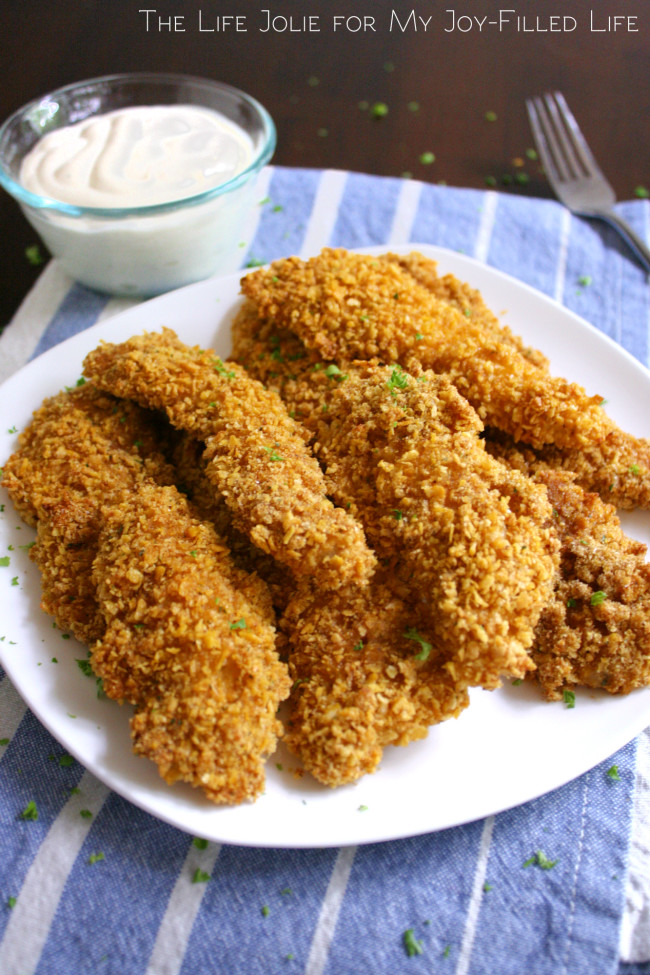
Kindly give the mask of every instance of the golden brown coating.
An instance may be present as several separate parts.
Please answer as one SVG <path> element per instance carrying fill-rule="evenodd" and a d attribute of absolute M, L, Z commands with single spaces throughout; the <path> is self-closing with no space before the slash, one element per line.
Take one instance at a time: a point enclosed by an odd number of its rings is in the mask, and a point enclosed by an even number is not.
<path fill-rule="evenodd" d="M 289 570 L 266 553 L 254 546 L 249 539 L 234 527 L 231 513 L 223 498 L 215 492 L 206 475 L 206 462 L 203 458 L 205 446 L 186 433 L 181 433 L 177 438 L 172 451 L 176 486 L 190 499 L 195 510 L 203 520 L 211 522 L 220 536 L 224 539 L 235 564 L 250 573 L 256 573 L 268 586 L 276 609 L 283 610 L 296 587 L 295 579 Z"/>
<path fill-rule="evenodd" d="M 302 761 L 306 770 L 328 786 L 347 784 L 377 769 L 385 745 L 403 745 L 426 736 L 429 726 L 459 714 L 469 704 L 466 689 L 458 686 L 421 633 L 422 626 L 416 611 L 396 595 L 392 587 L 376 580 L 367 588 L 347 586 L 334 592 L 320 593 L 307 584 L 293 597 L 281 621 L 291 645 L 289 667 L 293 682 L 290 716 L 284 741 Z"/>
<path fill-rule="evenodd" d="M 120 401 L 88 383 L 46 400 L 35 413 L 29 427 L 20 435 L 18 449 L 5 464 L 2 482 L 17 510 L 28 523 L 37 527 L 37 543 L 29 553 L 42 572 L 42 607 L 62 629 L 70 629 L 81 642 L 90 642 L 103 633 L 103 620 L 98 610 L 94 588 L 91 581 L 91 568 L 102 523 L 100 507 L 128 490 L 145 477 L 153 477 L 161 483 L 172 483 L 174 474 L 162 456 L 156 417 L 134 404 Z"/>
<path fill-rule="evenodd" d="M 275 650 L 271 607 L 264 583 L 234 567 L 226 547 L 210 525 L 201 522 L 175 488 L 144 483 L 104 510 L 105 526 L 92 572 L 106 625 L 105 635 L 92 648 L 91 664 L 109 696 L 135 705 L 131 728 L 135 752 L 154 760 L 167 783 L 182 780 L 202 789 L 214 803 L 237 803 L 257 797 L 264 787 L 264 759 L 274 750 L 281 728 L 275 713 L 290 689 L 289 677 Z"/>
<path fill-rule="evenodd" d="M 600 407 L 601 396 L 588 396 L 581 387 L 550 375 L 526 359 L 511 343 L 507 343 L 480 322 L 467 317 L 449 303 L 438 299 L 394 262 L 328 248 L 317 257 L 303 262 L 296 257 L 274 262 L 269 270 L 261 269 L 242 278 L 242 292 L 256 304 L 260 317 L 274 320 L 276 328 L 294 331 L 309 349 L 338 364 L 355 359 L 379 359 L 408 366 L 413 359 L 439 373 L 445 373 L 486 422 L 539 447 L 550 442 L 562 447 L 582 447 L 602 440 L 613 426 Z"/>
<path fill-rule="evenodd" d="M 539 470 L 535 479 L 547 489 L 561 546 L 560 572 L 552 598 L 544 609 L 536 628 L 532 656 L 537 669 L 534 675 L 549 699 L 560 699 L 564 689 L 580 685 L 604 689 L 611 693 L 626 693 L 650 683 L 650 565 L 645 560 L 647 546 L 626 536 L 613 506 L 605 503 L 594 493 L 584 492 L 573 480 L 573 475 L 561 471 Z"/>
<path fill-rule="evenodd" d="M 558 469 L 575 474 L 575 480 L 584 490 L 597 492 L 603 501 L 624 509 L 639 507 L 650 508 L 650 441 L 633 437 L 618 428 L 611 430 L 603 441 L 580 450 L 560 450 L 550 444 L 537 451 L 523 443 L 514 444 L 512 438 L 491 428 L 486 431 L 486 445 L 489 452 L 507 462 L 512 466 L 530 475 L 538 471 Z"/>
<path fill-rule="evenodd" d="M 232 329 L 233 346 L 231 358 L 244 367 L 249 375 L 258 380 L 281 397 L 290 416 L 298 421 L 307 431 L 306 436 L 314 432 L 314 424 L 322 410 L 327 408 L 328 399 L 342 373 L 334 363 L 327 363 L 316 353 L 309 351 L 298 337 L 290 331 L 277 329 L 273 321 L 260 318 L 254 304 L 249 301 L 245 301 L 233 322 Z"/>
<path fill-rule="evenodd" d="M 236 363 L 224 362 L 211 351 L 185 345 L 167 328 L 160 333 L 148 333 L 118 345 L 103 344 L 85 359 L 85 373 L 110 392 L 166 412 L 171 423 L 205 442 L 206 476 L 230 507 L 235 525 L 257 546 L 288 566 L 296 576 L 311 575 L 322 585 L 335 587 L 348 581 L 367 582 L 376 565 L 358 524 L 328 500 L 320 467 L 305 447 L 303 430 L 287 413 L 279 397 L 251 378 Z"/>
<path fill-rule="evenodd" d="M 541 368 L 547 369 L 549 364 L 546 356 L 540 351 L 525 344 L 519 336 L 515 336 L 509 328 L 501 323 L 496 316 L 486 305 L 480 292 L 450 274 L 440 276 L 437 271 L 437 263 L 418 252 L 412 252 L 406 255 L 386 254 L 385 259 L 392 261 L 408 272 L 412 277 L 440 300 L 452 305 L 474 322 L 480 322 L 481 326 L 502 341 L 512 345 L 529 361 Z"/>
<path fill-rule="evenodd" d="M 397 367 L 379 367 L 367 364 L 339 385 L 326 418 L 319 424 L 315 451 L 323 463 L 333 496 L 359 519 L 380 560 L 391 562 L 394 574 L 420 599 L 427 632 L 453 678 L 464 684 L 496 687 L 502 674 L 523 675 L 532 665 L 528 651 L 539 616 L 552 591 L 557 565 L 557 545 L 551 526 L 551 512 L 544 489 L 489 457 L 479 436 L 483 426 L 477 415 L 446 378 L 427 372 L 415 378 Z"/>

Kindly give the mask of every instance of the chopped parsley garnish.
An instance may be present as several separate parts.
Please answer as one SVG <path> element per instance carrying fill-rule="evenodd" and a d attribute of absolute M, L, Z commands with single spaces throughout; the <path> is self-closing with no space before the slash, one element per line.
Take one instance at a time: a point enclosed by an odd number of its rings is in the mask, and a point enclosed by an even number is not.
<path fill-rule="evenodd" d="M 3 567 L 8 567 L 10 564 L 10 557 L 8 556 L 2 556 L 4 557 L 0 557 L 0 566 Z"/>
<path fill-rule="evenodd" d="M 226 369 L 221 359 L 219 358 L 215 358 L 214 363 L 214 367 L 216 372 L 224 377 L 229 379 L 234 378 L 236 374 L 234 371 Z"/>
<path fill-rule="evenodd" d="M 410 957 L 423 954 L 422 942 L 415 938 L 413 929 L 407 929 L 403 935 L 404 946 L 407 954 Z"/>
<path fill-rule="evenodd" d="M 13 434 L 17 433 L 17 428 L 14 424 L 12 427 L 7 430 L 8 435 L 9 434 Z"/>
<path fill-rule="evenodd" d="M 90 662 L 88 659 L 76 659 L 76 662 L 79 668 L 85 676 L 91 677 L 94 676 Z"/>
<path fill-rule="evenodd" d="M 605 601 L 607 597 L 605 591 L 597 591 L 591 594 L 590 603 L 592 606 L 596 606 L 600 605 Z"/>
<path fill-rule="evenodd" d="M 420 651 L 415 656 L 415 660 L 424 661 L 428 659 L 432 646 L 429 642 L 428 642 L 418 633 L 417 629 L 410 627 L 404 632 L 403 636 L 407 639 L 417 642 L 421 645 Z"/>
<path fill-rule="evenodd" d="M 394 509 L 391 513 L 393 518 L 398 521 L 399 521 L 403 520 L 404 516 L 401 510 L 397 509 Z"/>
<path fill-rule="evenodd" d="M 59 762 L 59 766 L 63 768 L 70 767 L 74 764 L 74 759 L 71 755 L 65 754 L 60 757 Z"/>
<path fill-rule="evenodd" d="M 575 707 L 575 694 L 572 690 L 565 689 L 563 692 L 563 700 L 567 708 L 571 709 Z"/>
<path fill-rule="evenodd" d="M 619 774 L 618 766 L 615 764 L 609 768 L 606 774 L 611 780 L 617 782 L 622 780 Z"/>
<path fill-rule="evenodd" d="M 10 895 L 7 899 L 7 907 L 11 909 L 16 905 L 17 901 L 16 897 Z"/>
<path fill-rule="evenodd" d="M 358 811 L 362 812 L 368 810 L 368 806 L 363 804 L 358 807 Z"/>
<path fill-rule="evenodd" d="M 592 281 L 591 276 L 587 275 L 583 275 L 578 278 L 578 284 L 584 287 L 591 285 Z"/>
<path fill-rule="evenodd" d="M 34 821 L 38 820 L 38 812 L 36 804 L 34 800 L 31 800 L 20 814 L 20 818 L 26 820 Z"/>
<path fill-rule="evenodd" d="M 399 366 L 395 366 L 387 383 L 391 396 L 396 397 L 396 389 L 403 390 L 408 386 L 408 377 Z"/>
<path fill-rule="evenodd" d="M 82 809 L 81 811 L 80 809 L 80 816 L 83 818 L 92 818 L 93 814 L 90 810 L 86 809 Z"/>
<path fill-rule="evenodd" d="M 195 847 L 200 850 L 205 850 L 208 845 L 207 839 L 199 837 L 194 837 L 192 842 Z"/>
<path fill-rule="evenodd" d="M 247 625 L 244 617 L 235 622 L 230 624 L 230 629 L 235 630 L 246 629 Z"/>
<path fill-rule="evenodd" d="M 98 852 L 89 856 L 88 861 L 90 865 L 104 860 L 105 856 L 103 852 Z"/>
<path fill-rule="evenodd" d="M 1 746 L 5 746 L 10 743 L 10 738 L 6 737 L 1 739 L 0 740 L 0 748 Z"/>
<path fill-rule="evenodd" d="M 483 886 L 483 891 L 485 892 L 489 892 L 493 889 L 493 885 L 492 885 L 487 882 L 485 882 Z"/>
<path fill-rule="evenodd" d="M 640 185 L 635 188 L 634 193 L 637 198 L 646 199 L 650 196 L 650 192 L 644 185 Z"/>
<path fill-rule="evenodd" d="M 268 905 L 263 905 L 261 909 L 261 912 L 264 917 L 268 917 L 270 913 L 270 909 L 269 909 Z"/>
<path fill-rule="evenodd" d="M 197 868 L 192 878 L 192 883 L 203 883 L 208 882 L 211 878 L 207 872 Z"/>
<path fill-rule="evenodd" d="M 425 165 L 429 165 L 435 162 L 435 154 L 430 151 L 426 151 L 420 154 L 419 159 L 420 164 Z"/>
<path fill-rule="evenodd" d="M 270 460 L 274 462 L 280 462 L 285 459 L 276 451 L 274 447 L 264 447 L 263 449 L 268 452 Z"/>
<path fill-rule="evenodd" d="M 371 108 L 371 113 L 374 118 L 380 118 L 384 117 L 388 114 L 389 110 L 388 106 L 382 102 L 378 102 L 373 104 Z"/>
<path fill-rule="evenodd" d="M 523 684 L 523 679 L 519 678 L 515 678 L 517 679 L 512 680 L 511 685 L 514 686 L 519 686 Z"/>
<path fill-rule="evenodd" d="M 364 644 L 362 640 L 361 640 L 352 648 L 356 651 L 360 651 L 364 648 Z"/>
<path fill-rule="evenodd" d="M 566 604 L 567 608 L 574 608 L 577 604 L 577 600 L 571 597 L 567 600 Z"/>
<path fill-rule="evenodd" d="M 524 862 L 523 866 L 525 868 L 531 865 L 536 865 L 545 870 L 551 869 L 557 864 L 558 860 L 549 860 L 543 851 L 539 850 L 530 858 Z"/>
<path fill-rule="evenodd" d="M 347 374 L 342 373 L 338 366 L 332 363 L 325 368 L 325 375 L 329 378 L 335 379 L 338 382 L 343 382 L 348 378 Z"/>
<path fill-rule="evenodd" d="M 413 100 L 407 103 L 407 109 L 412 112 L 418 112 L 420 108 L 420 106 L 418 102 Z"/>
<path fill-rule="evenodd" d="M 493 110 L 489 110 L 484 113 L 484 117 L 487 122 L 493 122 L 497 120 L 497 114 Z"/>
<path fill-rule="evenodd" d="M 629 472 L 637 476 L 640 472 L 640 467 L 636 464 L 632 464 L 629 468 Z"/>
<path fill-rule="evenodd" d="M 28 262 L 33 266 L 41 266 L 44 262 L 44 258 L 40 251 L 38 244 L 34 244 L 25 248 L 25 256 Z"/>

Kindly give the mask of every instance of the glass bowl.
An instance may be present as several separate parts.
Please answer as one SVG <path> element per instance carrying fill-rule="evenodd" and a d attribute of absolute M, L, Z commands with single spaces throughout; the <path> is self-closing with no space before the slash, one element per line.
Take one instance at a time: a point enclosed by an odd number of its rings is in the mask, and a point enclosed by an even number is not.
<path fill-rule="evenodd" d="M 12 195 L 53 256 L 73 278 L 92 288 L 112 294 L 145 296 L 157 294 L 219 273 L 240 242 L 240 234 L 248 212 L 255 203 L 256 176 L 273 155 L 277 136 L 271 116 L 254 98 L 237 89 L 212 80 L 172 74 L 135 73 L 100 77 L 65 86 L 22 107 L 6 120 L 0 129 L 0 184 Z M 36 194 L 20 184 L 21 161 L 41 137 L 56 129 L 122 108 L 173 104 L 198 106 L 219 112 L 247 134 L 253 145 L 253 158 L 247 167 L 232 178 L 195 195 L 155 205 L 101 208 L 77 206 Z"/>

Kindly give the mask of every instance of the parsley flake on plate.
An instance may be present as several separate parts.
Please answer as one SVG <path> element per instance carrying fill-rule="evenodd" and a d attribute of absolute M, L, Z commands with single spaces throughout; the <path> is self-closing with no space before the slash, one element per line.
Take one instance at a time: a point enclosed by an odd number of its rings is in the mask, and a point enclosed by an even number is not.
<path fill-rule="evenodd" d="M 211 878 L 209 874 L 199 868 L 197 868 L 192 877 L 192 883 L 204 883 L 208 882 Z"/>
<path fill-rule="evenodd" d="M 575 707 L 575 694 L 572 690 L 565 689 L 563 692 L 563 700 L 567 708 L 571 709 Z"/>
<path fill-rule="evenodd" d="M 606 773 L 609 779 L 617 782 L 622 780 L 619 774 L 618 766 L 615 764 L 610 767 Z"/>
<path fill-rule="evenodd" d="M 98 862 L 105 860 L 105 856 L 103 852 L 98 852 L 89 856 L 88 861 L 88 865 L 92 865 Z"/>

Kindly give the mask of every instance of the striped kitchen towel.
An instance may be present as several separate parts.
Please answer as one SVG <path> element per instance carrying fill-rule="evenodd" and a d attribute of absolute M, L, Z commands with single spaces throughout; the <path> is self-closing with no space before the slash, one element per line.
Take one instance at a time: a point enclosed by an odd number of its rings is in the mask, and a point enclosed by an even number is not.
<path fill-rule="evenodd" d="M 650 751 L 646 734 L 573 781 L 533 801 L 479 821 L 416 837 L 341 848 L 269 849 L 200 842 L 131 805 L 69 757 L 25 705 L 0 668 L 0 975 L 328 975 L 449 973 L 455 975 L 639 975 L 650 971 L 649 785 Z M 261 175 L 260 200 L 230 270 L 292 254 L 310 255 L 325 245 L 360 248 L 413 241 L 440 245 L 472 256 L 531 285 L 587 319 L 647 366 L 650 300 L 646 278 L 609 229 L 575 218 L 554 202 L 346 172 L 269 168 Z M 46 350 L 133 303 L 95 293 L 70 281 L 52 261 L 0 338 L 0 380 Z M 650 232 L 650 203 L 641 200 L 620 204 L 620 211 L 647 240 Z M 434 785 L 453 790 L 454 781 Z"/>

